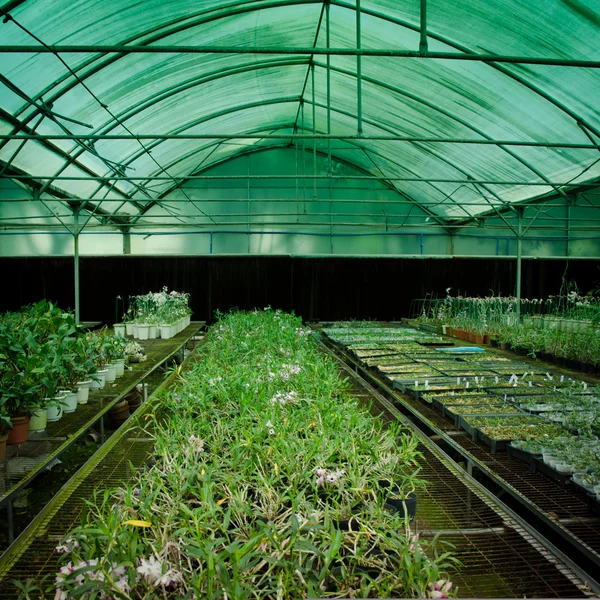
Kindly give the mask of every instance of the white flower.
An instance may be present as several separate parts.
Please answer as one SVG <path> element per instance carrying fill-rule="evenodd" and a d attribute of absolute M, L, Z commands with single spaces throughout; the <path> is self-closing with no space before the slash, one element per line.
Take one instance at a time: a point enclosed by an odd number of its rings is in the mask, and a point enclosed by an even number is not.
<path fill-rule="evenodd" d="M 163 563 L 157 559 L 155 555 L 150 555 L 149 559 L 141 558 L 140 563 L 136 570 L 148 583 L 155 585 L 162 576 L 162 571 Z"/>
<path fill-rule="evenodd" d="M 173 585 L 177 585 L 182 579 L 182 575 L 173 569 L 170 569 L 156 581 L 156 585 L 162 585 L 166 587 Z"/>
<path fill-rule="evenodd" d="M 69 562 L 68 564 L 60 568 L 55 579 L 56 585 L 59 586 L 65 581 L 68 575 L 74 572 L 74 568 L 72 562 Z"/>

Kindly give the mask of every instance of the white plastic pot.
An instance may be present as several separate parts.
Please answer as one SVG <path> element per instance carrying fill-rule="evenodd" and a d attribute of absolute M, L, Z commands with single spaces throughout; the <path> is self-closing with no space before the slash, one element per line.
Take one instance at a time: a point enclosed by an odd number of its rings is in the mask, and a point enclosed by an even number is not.
<path fill-rule="evenodd" d="M 125 358 L 121 359 L 117 359 L 115 362 L 116 368 L 116 377 L 118 378 L 122 376 L 123 376 L 124 372 L 125 364 Z"/>
<path fill-rule="evenodd" d="M 96 375 L 99 379 L 100 381 L 99 385 L 99 389 L 103 389 L 105 387 L 107 370 L 106 368 L 101 370 L 97 371 Z"/>
<path fill-rule="evenodd" d="M 126 323 L 125 326 L 126 330 L 126 334 L 129 336 L 133 336 L 134 331 L 133 328 L 134 327 L 132 323 Z"/>
<path fill-rule="evenodd" d="M 149 339 L 156 339 L 158 336 L 158 327 L 155 325 L 150 325 L 149 328 Z"/>
<path fill-rule="evenodd" d="M 63 414 L 63 407 L 62 403 L 64 396 L 58 396 L 52 399 L 47 407 L 47 422 L 55 422 L 61 419 Z"/>
<path fill-rule="evenodd" d="M 77 407 L 78 403 L 77 398 L 77 392 L 70 390 L 64 400 L 64 405 L 63 409 L 65 413 L 71 413 L 75 411 Z"/>
<path fill-rule="evenodd" d="M 163 339 L 168 339 L 173 336 L 172 335 L 171 330 L 171 325 L 163 324 L 162 324 L 158 327 L 160 327 L 160 337 Z"/>
<path fill-rule="evenodd" d="M 40 408 L 34 410 L 31 417 L 29 425 L 29 431 L 32 432 L 42 431 L 46 429 L 48 412 L 46 407 Z"/>
<path fill-rule="evenodd" d="M 138 336 L 137 334 L 138 339 L 143 340 L 148 340 L 149 338 L 149 333 L 150 325 L 146 324 L 141 324 L 137 326 L 138 332 Z"/>
<path fill-rule="evenodd" d="M 85 381 L 77 382 L 77 400 L 79 404 L 86 404 L 88 401 L 90 388 L 92 381 L 88 380 Z"/>
<path fill-rule="evenodd" d="M 126 333 L 126 325 L 122 323 L 118 323 L 113 325 L 114 330 L 114 334 L 120 336 L 125 337 Z"/>
<path fill-rule="evenodd" d="M 116 364 L 111 363 L 106 365 L 106 371 L 107 371 L 105 379 L 106 383 L 112 383 L 115 381 L 116 377 Z"/>

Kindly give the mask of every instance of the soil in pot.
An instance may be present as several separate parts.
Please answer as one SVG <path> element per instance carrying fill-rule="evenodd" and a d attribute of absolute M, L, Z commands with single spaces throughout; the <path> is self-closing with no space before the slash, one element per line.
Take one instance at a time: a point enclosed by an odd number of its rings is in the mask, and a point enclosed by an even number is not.
<path fill-rule="evenodd" d="M 29 431 L 29 426 L 30 416 L 23 416 L 12 418 L 13 429 L 8 434 L 7 446 L 24 444 L 27 440 Z"/>

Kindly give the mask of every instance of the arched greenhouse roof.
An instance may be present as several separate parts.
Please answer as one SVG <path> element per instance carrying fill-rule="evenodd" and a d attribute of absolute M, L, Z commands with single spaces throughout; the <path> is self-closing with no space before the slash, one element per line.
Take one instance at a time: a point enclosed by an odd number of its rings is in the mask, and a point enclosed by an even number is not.
<path fill-rule="evenodd" d="M 421 210 L 438 225 L 466 222 L 478 216 L 496 215 L 514 205 L 567 194 L 596 183 L 600 175 L 600 110 L 600 8 L 596 0 L 497 0 L 435 0 L 279 1 L 275 0 L 219 1 L 158 0 L 105 2 L 82 0 L 15 0 L 2 5 L 0 31 L 0 167 L 3 177 L 30 191 L 33 199 L 42 201 L 50 217 L 81 208 L 103 226 L 126 227 L 134 225 L 176 190 L 234 158 L 271 148 L 292 148 L 330 159 L 325 178 L 336 178 L 332 163 L 353 166 L 363 177 L 376 179 Z M 200 205 L 196 213 L 211 217 Z"/>

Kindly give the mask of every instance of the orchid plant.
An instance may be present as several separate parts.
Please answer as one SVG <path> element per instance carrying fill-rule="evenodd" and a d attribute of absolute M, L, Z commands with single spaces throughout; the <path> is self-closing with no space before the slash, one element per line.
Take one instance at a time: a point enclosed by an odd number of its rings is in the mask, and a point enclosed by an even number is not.
<path fill-rule="evenodd" d="M 385 508 L 382 481 L 393 481 L 405 494 L 425 484 L 417 478 L 420 456 L 417 440 L 398 424 L 386 427 L 352 396 L 334 361 L 320 351 L 313 334 L 295 317 L 273 309 L 221 315 L 207 334 L 194 363 L 180 374 L 178 385 L 156 397 L 143 422 L 155 440 L 153 462 L 139 471 L 124 488 L 104 491 L 89 508 L 81 524 L 59 544 L 61 566 L 55 582 L 57 598 L 99 597 L 140 598 L 226 597 L 230 598 L 369 597 L 444 597 L 455 592 L 449 578 L 458 563 L 441 540 L 419 540 L 404 517 Z M 358 528 L 347 531 L 339 524 L 350 517 Z"/>

